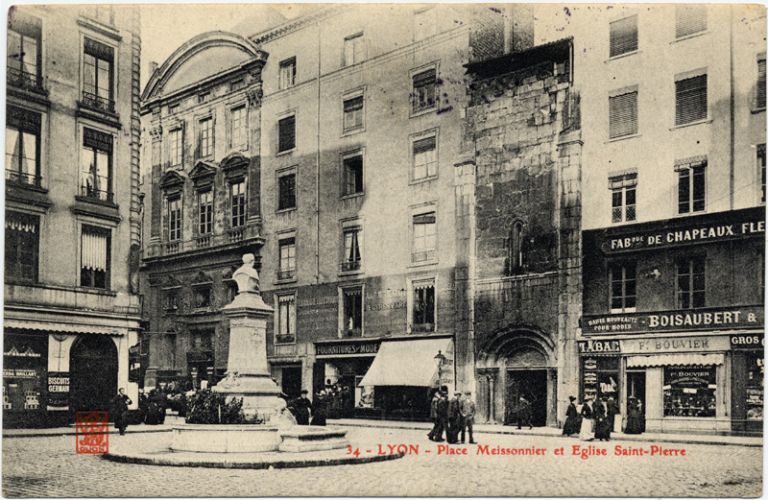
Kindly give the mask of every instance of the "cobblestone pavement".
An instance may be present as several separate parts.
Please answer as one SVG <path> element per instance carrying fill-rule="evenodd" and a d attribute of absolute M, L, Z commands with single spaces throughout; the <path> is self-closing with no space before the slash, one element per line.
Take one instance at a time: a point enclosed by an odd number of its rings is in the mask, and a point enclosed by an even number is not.
<path fill-rule="evenodd" d="M 379 443 L 385 451 L 388 444 L 418 445 L 418 452 L 398 460 L 370 464 L 273 470 L 210 469 L 140 465 L 113 463 L 91 455 L 76 455 L 74 436 L 15 438 L 3 440 L 3 496 L 10 497 L 124 497 L 265 496 L 288 495 L 294 496 L 377 495 L 408 496 L 424 495 L 455 496 L 636 496 L 758 497 L 762 491 L 762 449 L 754 447 L 660 444 L 664 448 L 686 449 L 686 456 L 613 456 L 616 445 L 649 450 L 653 444 L 612 441 L 608 443 L 582 443 L 575 439 L 481 434 L 478 440 L 483 447 L 467 445 L 467 456 L 438 454 L 438 445 L 427 440 L 424 431 L 350 428 L 348 436 L 363 454 L 377 452 Z M 125 436 L 110 436 L 111 445 L 121 447 L 147 447 L 171 436 L 164 434 L 129 434 Z M 517 449 L 535 447 L 546 449 L 543 455 L 479 455 L 478 451 L 492 452 L 496 447 Z M 573 445 L 590 445 L 607 450 L 609 456 L 591 456 L 586 459 L 571 455 Z M 564 447 L 565 456 L 554 456 L 555 449 Z"/>

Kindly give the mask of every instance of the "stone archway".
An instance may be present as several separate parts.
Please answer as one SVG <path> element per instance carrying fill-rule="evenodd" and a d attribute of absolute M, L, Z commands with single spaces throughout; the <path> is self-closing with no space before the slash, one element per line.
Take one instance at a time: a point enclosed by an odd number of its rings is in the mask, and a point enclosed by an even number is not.
<path fill-rule="evenodd" d="M 117 391 L 118 365 L 118 353 L 115 344 L 109 336 L 92 334 L 79 336 L 72 346 L 70 353 L 70 412 L 90 410 L 97 410 L 110 411 L 110 401 Z"/>

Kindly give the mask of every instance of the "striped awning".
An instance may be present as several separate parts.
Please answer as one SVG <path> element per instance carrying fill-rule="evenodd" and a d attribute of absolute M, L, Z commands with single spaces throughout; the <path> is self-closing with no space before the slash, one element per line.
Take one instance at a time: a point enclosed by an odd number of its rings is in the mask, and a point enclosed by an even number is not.
<path fill-rule="evenodd" d="M 722 365 L 724 362 L 724 354 L 720 353 L 708 353 L 704 354 L 690 353 L 684 354 L 667 354 L 640 356 L 632 356 L 627 358 L 627 368 L 638 367 L 677 366 L 693 366 Z"/>
<path fill-rule="evenodd" d="M 82 324 L 77 324 L 57 322 L 36 322 L 23 320 L 7 319 L 3 323 L 4 330 L 13 329 L 23 330 L 44 331 L 54 333 L 77 334 L 92 334 L 121 335 L 122 333 L 116 329 L 111 327 Z"/>

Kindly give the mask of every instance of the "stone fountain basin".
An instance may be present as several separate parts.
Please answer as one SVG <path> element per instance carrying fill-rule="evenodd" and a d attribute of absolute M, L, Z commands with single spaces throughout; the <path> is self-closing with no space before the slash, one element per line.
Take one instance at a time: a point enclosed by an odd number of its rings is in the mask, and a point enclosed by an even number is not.
<path fill-rule="evenodd" d="M 282 429 L 275 425 L 239 424 L 232 425 L 202 424 L 184 424 L 172 427 L 172 439 L 170 450 L 176 452 L 225 453 L 257 453 L 277 451 L 288 452 L 299 452 L 318 451 L 345 448 L 349 443 L 346 437 L 346 430 L 314 426 L 294 426 Z"/>

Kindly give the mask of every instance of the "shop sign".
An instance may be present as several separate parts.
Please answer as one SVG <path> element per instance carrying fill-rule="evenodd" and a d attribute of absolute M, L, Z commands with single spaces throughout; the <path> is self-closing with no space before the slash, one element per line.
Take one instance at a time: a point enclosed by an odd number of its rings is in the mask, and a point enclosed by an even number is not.
<path fill-rule="evenodd" d="M 33 379 L 38 378 L 38 372 L 34 369 L 22 369 L 4 368 L 3 373 L 4 378 Z"/>
<path fill-rule="evenodd" d="M 617 354 L 621 352 L 619 340 L 590 340 L 586 341 L 578 341 L 578 349 L 580 354 L 587 354 L 591 355 L 598 354 Z"/>
<path fill-rule="evenodd" d="M 378 352 L 379 346 L 379 341 L 374 342 L 345 342 L 316 344 L 316 355 L 321 356 L 342 356 L 368 354 L 374 355 Z"/>
<path fill-rule="evenodd" d="M 48 377 L 48 398 L 47 409 L 50 411 L 65 411 L 69 409 L 68 404 L 70 385 L 70 374 L 67 372 L 49 372 Z"/>
<path fill-rule="evenodd" d="M 618 334 L 687 331 L 716 330 L 742 328 L 762 328 L 764 324 L 764 309 L 760 306 L 746 306 L 748 307 L 713 308 L 684 311 L 667 311 L 606 315 L 583 316 L 580 322 L 583 334 L 600 334 L 613 333 Z"/>
<path fill-rule="evenodd" d="M 760 333 L 748 334 L 743 334 L 731 335 L 730 339 L 731 347 L 734 349 L 745 349 L 764 348 L 764 334 Z"/>
<path fill-rule="evenodd" d="M 660 338 L 626 339 L 621 340 L 621 351 L 625 354 L 690 352 L 722 352 L 730 349 L 729 338 L 725 336 L 713 336 L 709 337 L 682 337 Z"/>

